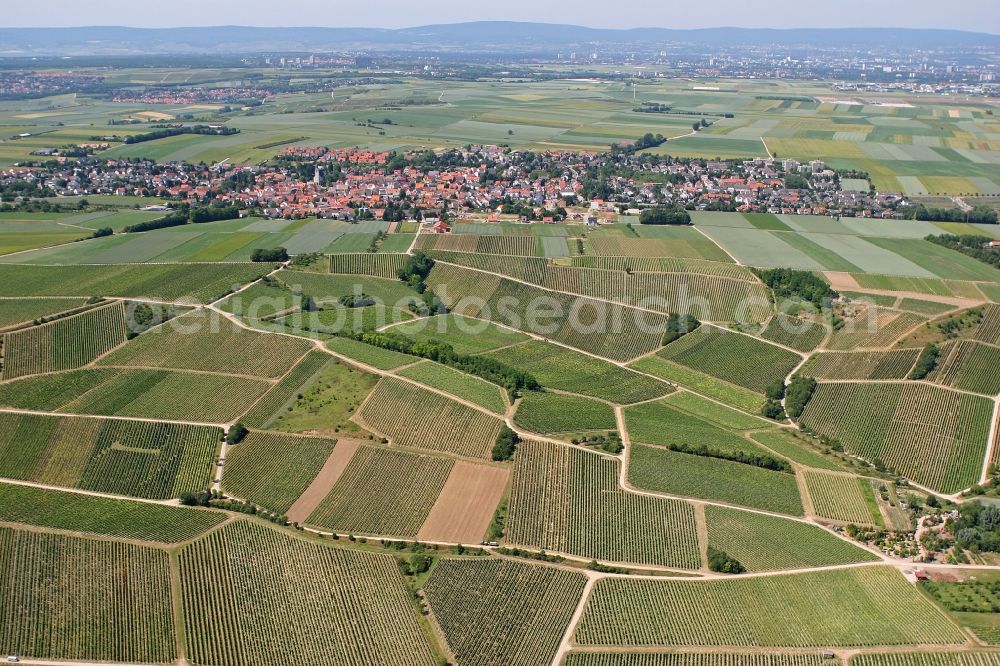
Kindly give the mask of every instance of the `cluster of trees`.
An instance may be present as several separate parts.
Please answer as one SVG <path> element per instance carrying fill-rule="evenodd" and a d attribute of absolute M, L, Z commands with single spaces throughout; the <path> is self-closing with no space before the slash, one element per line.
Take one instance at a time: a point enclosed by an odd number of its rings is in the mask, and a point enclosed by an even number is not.
<path fill-rule="evenodd" d="M 137 233 L 185 225 L 189 223 L 188 213 L 185 211 L 173 213 L 164 217 L 127 226 L 123 228 L 123 233 Z"/>
<path fill-rule="evenodd" d="M 632 153 L 659 146 L 668 140 L 661 134 L 657 134 L 647 133 L 634 142 L 625 144 L 617 143 L 611 145 L 611 151 L 613 154 L 618 153 Z"/>
<path fill-rule="evenodd" d="M 89 238 L 93 239 L 111 236 L 115 233 L 111 227 L 103 227 L 96 230 L 91 234 Z"/>
<path fill-rule="evenodd" d="M 495 461 L 504 461 L 512 458 L 520 441 L 519 435 L 505 425 L 498 435 L 492 451 L 492 459 Z"/>
<path fill-rule="evenodd" d="M 226 435 L 226 444 L 233 445 L 240 443 L 245 438 L 248 433 L 247 428 L 237 421 L 229 430 Z"/>
<path fill-rule="evenodd" d="M 939 354 L 939 349 L 934 343 L 929 343 L 923 348 L 909 377 L 912 380 L 917 380 L 924 379 L 936 367 Z"/>
<path fill-rule="evenodd" d="M 189 208 L 183 205 L 179 210 L 164 217 L 127 226 L 122 230 L 126 233 L 137 233 L 185 225 L 191 223 L 196 224 L 237 218 L 241 215 L 239 209 L 235 206 L 211 205 L 213 206 Z"/>
<path fill-rule="evenodd" d="M 190 209 L 188 217 L 191 223 L 196 224 L 223 220 L 236 219 L 240 217 L 240 210 L 236 206 L 230 205 L 213 205 L 205 207 L 198 207 Z"/>
<path fill-rule="evenodd" d="M 367 294 L 361 293 L 341 296 L 338 300 L 340 304 L 348 308 L 358 308 L 370 306 L 375 304 L 376 300 Z"/>
<path fill-rule="evenodd" d="M 701 322 L 691 315 L 681 315 L 676 313 L 672 313 L 668 315 L 662 343 L 665 346 L 700 327 Z"/>
<path fill-rule="evenodd" d="M 783 268 L 774 269 L 758 269 L 754 271 L 768 287 L 772 289 L 776 297 L 789 298 L 799 298 L 810 302 L 819 307 L 829 306 L 830 301 L 840 295 L 825 282 L 812 272 Z"/>
<path fill-rule="evenodd" d="M 691 218 L 687 210 L 679 206 L 670 207 L 662 206 L 657 206 L 643 211 L 640 216 L 640 224 L 649 225 L 687 225 L 691 224 Z"/>
<path fill-rule="evenodd" d="M 171 127 L 163 127 L 151 132 L 126 136 L 122 138 L 124 144 L 132 144 L 144 142 L 186 134 L 215 135 L 231 135 L 240 133 L 239 128 L 223 127 L 215 127 L 204 125 L 195 125 L 193 126 Z"/>
<path fill-rule="evenodd" d="M 975 552 L 1000 552 L 1000 508 L 983 504 L 978 502 L 969 502 L 958 505 L 959 517 L 949 522 L 950 531 L 955 535 L 955 542 L 957 547 Z"/>
<path fill-rule="evenodd" d="M 767 418 L 775 420 L 784 420 L 785 416 L 785 411 L 781 402 L 785 396 L 786 388 L 783 380 L 777 380 L 765 389 L 767 400 L 760 413 Z"/>
<path fill-rule="evenodd" d="M 643 102 L 642 106 L 633 108 L 633 112 L 642 113 L 669 113 L 672 108 L 670 105 L 653 102 Z"/>
<path fill-rule="evenodd" d="M 792 473 L 792 467 L 788 462 L 770 456 L 758 454 L 749 454 L 743 451 L 725 451 L 711 448 L 705 444 L 671 443 L 666 447 L 673 451 L 686 454 L 731 461 L 762 468 L 781 472 Z"/>
<path fill-rule="evenodd" d="M 422 294 L 426 289 L 425 281 L 434 265 L 434 260 L 429 257 L 424 253 L 418 251 L 413 254 L 399 271 L 397 275 L 400 280 L 406 283 L 417 292 Z"/>
<path fill-rule="evenodd" d="M 254 250 L 251 256 L 251 261 L 261 263 L 284 262 L 288 260 L 289 256 L 286 249 L 282 247 L 268 249 L 260 248 Z"/>
<path fill-rule="evenodd" d="M 897 210 L 907 219 L 912 219 L 924 221 L 945 222 L 962 222 L 986 224 L 998 224 L 998 215 L 997 211 L 987 206 L 978 205 L 967 211 L 960 208 L 945 209 L 939 208 L 930 208 L 918 203 Z"/>
<path fill-rule="evenodd" d="M 789 189 L 797 189 L 801 190 L 810 188 L 809 180 L 801 174 L 793 173 L 788 173 L 785 177 L 785 186 Z"/>
<path fill-rule="evenodd" d="M 797 418 L 801 415 L 810 399 L 817 386 L 817 381 L 813 378 L 800 376 L 796 375 L 790 382 L 785 392 L 785 410 L 790 417 Z"/>
<path fill-rule="evenodd" d="M 1000 248 L 988 245 L 989 239 L 980 236 L 943 234 L 945 235 L 928 235 L 925 240 L 954 250 L 1000 269 Z"/>
<path fill-rule="evenodd" d="M 725 552 L 709 546 L 707 551 L 709 568 L 714 572 L 730 574 L 740 574 L 745 572 L 745 567 L 737 560 Z"/>
<path fill-rule="evenodd" d="M 593 435 L 580 438 L 574 438 L 570 441 L 574 444 L 598 448 L 603 451 L 615 455 L 620 454 L 624 447 L 618 432 L 612 432 L 607 434 Z"/>
<path fill-rule="evenodd" d="M 479 377 L 504 388 L 513 396 L 523 390 L 540 390 L 541 386 L 537 379 L 529 373 L 514 368 L 491 358 L 458 354 L 450 344 L 435 340 L 419 341 L 395 334 L 369 330 L 359 332 L 341 331 L 336 334 L 374 346 L 429 359 Z"/>

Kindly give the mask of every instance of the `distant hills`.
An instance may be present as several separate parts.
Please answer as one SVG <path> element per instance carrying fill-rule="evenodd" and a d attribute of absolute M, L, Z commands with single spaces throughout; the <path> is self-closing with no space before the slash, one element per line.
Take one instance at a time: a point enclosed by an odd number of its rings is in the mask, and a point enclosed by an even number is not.
<path fill-rule="evenodd" d="M 0 28 L 0 56 L 130 55 L 149 54 L 238 54 L 270 52 L 318 52 L 350 49 L 488 52 L 550 52 L 557 50 L 609 47 L 654 48 L 658 46 L 687 45 L 708 47 L 769 45 L 826 48 L 839 46 L 913 48 L 1000 48 L 1000 35 L 951 30 L 880 28 L 806 29 L 748 29 L 727 27 L 685 30 L 662 28 L 602 29 L 568 25 L 513 22 L 470 22 L 399 29 L 349 28 L 277 28 L 234 26 L 147 29 L 123 27 L 37 28 Z"/>

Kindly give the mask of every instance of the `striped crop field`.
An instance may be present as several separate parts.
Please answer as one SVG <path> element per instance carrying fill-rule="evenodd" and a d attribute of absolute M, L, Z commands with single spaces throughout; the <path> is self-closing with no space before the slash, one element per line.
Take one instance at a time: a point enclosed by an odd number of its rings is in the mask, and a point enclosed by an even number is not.
<path fill-rule="evenodd" d="M 560 433 L 576 433 L 584 431 L 612 430 L 616 429 L 616 420 L 613 408 L 605 403 L 581 396 L 535 391 L 527 391 L 523 396 L 514 415 L 514 421 L 520 427 L 532 432 L 541 434 Z"/>
<path fill-rule="evenodd" d="M 812 357 L 806 366 L 802 369 L 801 374 L 821 379 L 848 380 L 899 380 L 908 378 L 921 349 L 892 349 L 883 351 L 851 352 L 822 352 Z"/>
<path fill-rule="evenodd" d="M 455 460 L 392 449 L 382 446 L 361 446 L 357 450 L 332 489 L 306 520 L 309 524 L 341 532 L 415 537 L 423 524 L 445 484 L 454 465 Z"/>
<path fill-rule="evenodd" d="M 946 348 L 942 347 L 937 367 L 929 379 L 946 386 L 989 395 L 1000 393 L 1000 347 L 969 340 L 957 340 Z"/>
<path fill-rule="evenodd" d="M 728 653 L 652 653 L 570 652 L 565 662 L 565 666 L 823 666 L 823 660 L 820 653 L 802 654 L 776 654 L 756 653 L 750 654 Z M 985 664 L 981 666 L 993 666 Z"/>
<path fill-rule="evenodd" d="M 396 279 L 399 272 L 409 259 L 408 255 L 387 253 L 355 253 L 351 254 L 339 254 L 329 255 L 328 272 L 335 274 L 362 275 L 392 279 Z"/>
<path fill-rule="evenodd" d="M 648 353 L 659 347 L 666 321 L 666 315 L 556 292 L 492 275 L 448 265 L 437 264 L 428 278 L 428 285 L 445 300 L 447 306 L 459 314 L 490 320 L 509 327 L 547 337 L 577 349 L 617 361 L 625 361 Z"/>
<path fill-rule="evenodd" d="M 392 556 L 339 548 L 314 541 L 308 541 L 250 521 L 238 520 L 184 548 L 178 556 L 188 659 L 195 663 L 222 666 L 278 665 L 290 663 L 308 663 L 320 666 L 359 666 L 375 663 L 391 666 L 431 666 L 436 663 L 426 636 L 418 625 L 417 613 Z"/>
<path fill-rule="evenodd" d="M 283 375 L 313 347 L 308 340 L 247 330 L 213 312 L 196 311 L 178 318 L 139 336 L 102 359 L 100 364 L 110 366 L 191 370 L 226 373 L 273 379 Z"/>
<path fill-rule="evenodd" d="M 78 368 L 87 364 L 126 341 L 127 328 L 124 306 L 120 301 L 70 317 L 5 334 L 2 341 L 3 355 L 2 379 L 10 379 L 35 374 Z"/>
<path fill-rule="evenodd" d="M 269 428 L 278 416 L 292 405 L 298 395 L 304 392 L 329 364 L 336 362 L 330 355 L 320 351 L 311 351 L 277 383 L 270 388 L 266 392 L 240 420 L 247 428 Z"/>
<path fill-rule="evenodd" d="M 188 421 L 219 424 L 233 422 L 268 390 L 272 384 L 262 380 L 239 376 L 165 370 L 125 369 L 112 376 L 89 392 L 61 407 L 60 412 Z"/>
<path fill-rule="evenodd" d="M 223 512 L 166 506 L 149 503 L 90 496 L 34 487 L 0 483 L 0 521 L 115 537 L 163 543 L 176 543 L 190 539 L 223 522 L 227 518 Z"/>
<path fill-rule="evenodd" d="M 424 589 L 427 599 L 458 662 L 467 666 L 533 666 L 550 664 L 583 592 L 585 579 L 581 573 L 494 558 L 444 559 L 437 564 Z"/>
<path fill-rule="evenodd" d="M 799 421 L 808 429 L 839 441 L 849 452 L 871 461 L 880 460 L 903 476 L 940 492 L 953 493 L 978 483 L 986 449 L 993 404 L 988 398 L 964 394 L 923 384 L 819 384 Z"/>
<path fill-rule="evenodd" d="M 500 431 L 501 420 L 443 396 L 391 377 L 383 377 L 356 415 L 361 423 L 390 439 L 395 445 L 453 453 L 467 457 L 484 458 L 488 456 Z"/>
<path fill-rule="evenodd" d="M 283 515 L 302 494 L 320 471 L 334 449 L 335 441 L 312 437 L 304 437 L 267 432 L 251 431 L 244 439 L 228 451 L 224 469 L 223 486 L 228 493 Z"/>
<path fill-rule="evenodd" d="M 543 341 L 534 340 L 486 354 L 487 356 L 530 373 L 545 387 L 571 392 L 624 404 L 639 402 L 666 395 L 675 389 L 664 382 L 582 353 Z"/>
<path fill-rule="evenodd" d="M 878 560 L 877 556 L 814 525 L 759 513 L 711 505 L 705 507 L 709 545 L 734 557 L 749 571 L 765 571 L 827 566 Z"/>
<path fill-rule="evenodd" d="M 618 258 L 623 267 L 613 264 L 607 268 L 582 268 L 557 265 L 535 258 L 513 258 L 463 253 L 436 253 L 432 255 L 450 263 L 503 275 L 548 289 L 638 306 L 664 313 L 690 311 L 701 319 L 726 322 L 740 319 L 752 323 L 761 323 L 771 315 L 773 309 L 767 288 L 745 269 L 741 273 L 734 265 L 718 264 L 729 267 L 724 275 L 699 273 L 695 271 L 659 272 L 644 272 L 631 269 L 629 259 Z M 599 258 L 581 257 L 580 260 Z"/>
<path fill-rule="evenodd" d="M 459 354 L 477 354 L 487 352 L 530 340 L 528 336 L 520 332 L 501 327 L 490 322 L 473 319 L 454 314 L 447 314 L 417 319 L 411 323 L 406 323 L 393 327 L 392 332 L 420 341 L 436 341 L 448 344 Z"/>
<path fill-rule="evenodd" d="M 808 352 L 813 350 L 821 344 L 830 330 L 823 324 L 798 317 L 791 316 L 778 312 L 759 335 L 764 339 L 773 342 L 784 345 L 803 352 Z"/>
<path fill-rule="evenodd" d="M 817 516 L 823 518 L 863 526 L 884 527 L 884 521 L 878 508 L 870 481 L 864 478 L 811 470 L 807 470 L 802 473 Z"/>
<path fill-rule="evenodd" d="M 499 415 L 503 415 L 507 408 L 504 391 L 497 385 L 438 363 L 425 361 L 401 370 L 398 374 L 426 385 L 446 392 L 474 403 Z"/>
<path fill-rule="evenodd" d="M 526 441 L 519 446 L 515 461 L 507 526 L 506 540 L 512 544 L 535 547 L 609 561 L 649 564 L 695 569 L 701 566 L 693 507 L 688 502 L 644 496 L 622 490 L 617 482 L 618 460 L 580 449 L 545 443 Z"/>
<path fill-rule="evenodd" d="M 0 414 L 0 476 L 12 479 L 153 499 L 177 498 L 183 492 L 205 489 L 211 481 L 213 459 L 217 452 L 222 433 L 222 429 L 169 423 L 19 414 Z"/>
<path fill-rule="evenodd" d="M 34 322 L 38 322 L 42 319 L 80 307 L 86 303 L 83 299 L 63 298 L 16 298 L 12 299 L 0 299 L 0 330 Z"/>
<path fill-rule="evenodd" d="M 804 508 L 794 474 L 719 458 L 680 452 L 657 446 L 636 445 L 630 450 L 631 457 L 628 473 L 629 482 L 637 488 L 679 496 L 713 500 L 795 516 L 804 515 Z M 746 448 L 751 450 L 752 444 Z"/>
<path fill-rule="evenodd" d="M 770 384 L 784 379 L 801 360 L 797 354 L 746 335 L 731 332 L 712 326 L 703 326 L 673 342 L 656 354 L 662 358 L 758 393 L 763 393 Z"/>
<path fill-rule="evenodd" d="M 690 258 L 658 257 L 647 257 L 593 256 L 572 257 L 569 264 L 574 267 L 627 272 L 670 273 L 694 273 L 757 282 L 756 276 L 747 268 L 738 264 Z"/>
<path fill-rule="evenodd" d="M 983 314 L 982 319 L 975 333 L 975 339 L 981 342 L 992 344 L 1000 344 L 1000 305 L 992 304 L 983 308 Z"/>
<path fill-rule="evenodd" d="M 878 654 L 860 654 L 851 658 L 849 666 L 1000 666 L 1000 652 L 980 652 L 905 652 Z"/>
<path fill-rule="evenodd" d="M 272 264 L 254 263 L 230 263 L 226 264 L 135 264 L 62 266 L 0 265 L 0 296 L 78 296 L 86 298 L 96 294 L 109 297 L 141 297 L 178 302 L 210 303 L 231 292 L 235 286 L 245 285 L 269 273 L 273 268 Z"/>
<path fill-rule="evenodd" d="M 904 335 L 926 321 L 924 317 L 908 312 L 901 312 L 880 308 L 870 309 L 866 312 L 853 319 L 846 319 L 843 327 L 833 333 L 827 344 L 829 349 L 837 351 L 848 351 L 856 349 L 881 349 L 888 348 Z"/>
<path fill-rule="evenodd" d="M 965 643 L 966 635 L 892 567 L 875 566 L 810 573 L 714 581 L 608 579 L 597 582 L 575 635 L 580 645 L 667 646 L 819 647 L 824 646 L 864 647 L 913 644 L 950 645 Z"/>
<path fill-rule="evenodd" d="M 177 657 L 168 570 L 168 554 L 163 550 L 119 542 L 107 542 L 84 538 L 0 528 L 0 577 L 6 582 L 0 590 L 0 643 L 7 653 L 29 658 L 90 661 L 171 662 Z"/>

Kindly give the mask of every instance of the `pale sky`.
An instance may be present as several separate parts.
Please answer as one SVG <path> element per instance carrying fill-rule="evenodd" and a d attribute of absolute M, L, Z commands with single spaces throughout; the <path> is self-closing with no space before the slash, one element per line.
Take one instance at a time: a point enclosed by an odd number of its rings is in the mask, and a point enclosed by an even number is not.
<path fill-rule="evenodd" d="M 279 26 L 368 27 L 392 28 L 480 20 L 535 21 L 615 28 L 644 27 L 688 28 L 728 26 L 789 28 L 794 27 L 914 27 L 959 29 L 1000 34 L 1000 0 L 985 0 L 837 0 L 833 2 L 811 2 L 807 0 L 714 0 L 708 3 L 695 0 L 563 0 L 543 3 L 536 0 L 377 0 L 364 2 L 336 0 L 172 0 L 160 3 L 131 0 L 4 0 L 0 27 L 36 27 L 114 25 L 161 27 L 228 25 Z"/>

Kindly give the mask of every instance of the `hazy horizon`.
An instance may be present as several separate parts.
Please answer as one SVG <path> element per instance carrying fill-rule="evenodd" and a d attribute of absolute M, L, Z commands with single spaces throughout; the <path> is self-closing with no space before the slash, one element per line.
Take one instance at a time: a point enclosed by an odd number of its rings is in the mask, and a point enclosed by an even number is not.
<path fill-rule="evenodd" d="M 437 3 L 431 8 L 399 0 L 384 0 L 375 11 L 365 6 L 334 7 L 321 0 L 299 0 L 291 12 L 284 4 L 259 1 L 203 3 L 192 0 L 174 0 L 166 10 L 123 0 L 106 0 L 96 7 L 66 0 L 37 0 L 8 7 L 0 21 L 0 28 L 121 26 L 149 28 L 238 26 L 267 27 L 348 27 L 393 29 L 475 21 L 515 21 L 578 25 L 596 28 L 624 28 L 647 27 L 685 29 L 725 27 L 792 29 L 797 28 L 852 28 L 867 27 L 951 29 L 1000 34 L 1000 10 L 994 0 L 956 0 L 942 13 L 940 3 L 923 0 L 896 0 L 874 3 L 863 0 L 842 0 L 833 11 L 824 6 L 811 6 L 789 0 L 775 0 L 765 9 L 746 1 L 720 0 L 708 11 L 691 3 L 670 3 L 657 12 L 649 12 L 647 2 L 623 0 L 613 4 L 584 0 L 575 3 L 571 15 L 562 5 L 550 6 L 524 0 L 512 0 L 497 8 L 476 6 L 452 0 Z"/>

